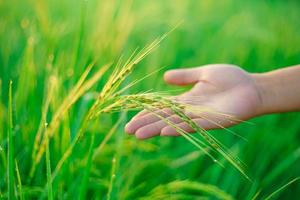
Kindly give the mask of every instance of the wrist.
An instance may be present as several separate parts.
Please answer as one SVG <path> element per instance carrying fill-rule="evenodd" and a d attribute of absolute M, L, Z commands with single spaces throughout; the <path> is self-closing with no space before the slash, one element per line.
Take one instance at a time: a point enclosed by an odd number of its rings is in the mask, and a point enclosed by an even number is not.
<path fill-rule="evenodd" d="M 274 109 L 276 106 L 274 105 L 277 98 L 276 93 L 273 89 L 273 85 L 274 83 L 270 74 L 266 73 L 259 74 L 255 73 L 253 74 L 251 74 L 254 80 L 255 88 L 256 88 L 259 99 L 260 103 L 259 101 L 257 112 L 257 115 L 261 115 L 268 114 L 276 112 Z"/>
<path fill-rule="evenodd" d="M 250 74 L 253 78 L 258 95 L 260 99 L 260 103 L 258 115 L 264 114 L 285 112 L 296 111 L 300 110 L 300 93 L 299 89 L 300 83 L 300 66 L 292 66 L 288 67 L 261 74 Z"/>

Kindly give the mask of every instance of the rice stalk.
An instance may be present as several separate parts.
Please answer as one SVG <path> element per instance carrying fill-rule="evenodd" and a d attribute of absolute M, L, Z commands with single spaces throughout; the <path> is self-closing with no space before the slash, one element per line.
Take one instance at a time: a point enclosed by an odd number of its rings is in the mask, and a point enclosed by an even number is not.
<path fill-rule="evenodd" d="M 76 84 L 71 90 L 69 94 L 64 100 L 59 108 L 58 108 L 53 117 L 48 128 L 47 129 L 47 133 L 43 133 L 45 134 L 43 135 L 48 134 L 48 137 L 51 137 L 51 131 L 49 131 L 49 129 L 55 131 L 55 130 L 58 125 L 59 118 L 63 116 L 64 112 L 66 112 L 71 101 L 83 83 L 86 78 L 92 67 L 92 65 L 89 65 L 80 78 Z M 34 165 L 38 163 L 40 160 L 41 155 L 40 154 L 44 153 L 44 150 L 46 143 L 45 138 L 43 141 L 41 145 L 39 145 L 42 130 L 39 130 L 37 134 L 35 139 L 34 146 L 33 154 L 32 155 L 34 161 L 35 159 Z M 55 79 L 51 77 L 49 80 L 46 100 L 43 107 L 42 114 L 42 119 L 40 123 L 40 127 L 44 127 L 46 114 L 51 100 L 53 90 L 52 86 L 56 83 L 54 83 Z M 42 153 L 39 152 L 43 151 Z M 36 155 L 37 152 L 37 157 Z"/>
<path fill-rule="evenodd" d="M 83 121 L 82 127 L 79 130 L 72 142 L 64 153 L 63 155 L 58 162 L 51 176 L 51 181 L 52 183 L 59 172 L 65 161 L 68 159 L 72 152 L 75 146 L 79 140 L 81 138 L 84 131 L 88 123 L 88 120 L 85 119 L 87 119 L 86 117 Z"/>
<path fill-rule="evenodd" d="M 261 190 L 258 190 L 255 194 L 251 200 L 256 200 L 259 196 L 261 192 Z"/>
<path fill-rule="evenodd" d="M 47 173 L 46 171 L 47 177 L 47 188 L 48 196 L 48 200 L 53 200 L 53 191 L 51 179 L 51 163 L 50 159 L 49 142 L 48 135 L 45 135 L 46 143 L 46 169 Z M 47 126 L 46 127 L 47 129 Z"/>
<path fill-rule="evenodd" d="M 52 181 L 53 181 L 65 161 L 71 154 L 78 140 L 82 137 L 89 122 L 102 114 L 130 110 L 145 109 L 153 113 L 158 109 L 169 108 L 179 117 L 198 133 L 204 141 L 199 140 L 198 138 L 186 132 L 178 127 L 170 121 L 162 116 L 158 116 L 168 124 L 174 128 L 186 139 L 206 154 L 215 162 L 222 166 L 224 166 L 208 151 L 215 152 L 221 155 L 245 177 L 250 180 L 245 170 L 245 167 L 241 161 L 236 157 L 214 137 L 200 127 L 190 118 L 185 113 L 186 105 L 158 93 L 145 93 L 129 95 L 120 95 L 124 89 L 119 89 L 125 78 L 131 74 L 137 64 L 158 46 L 159 44 L 167 35 L 166 34 L 151 43 L 140 51 L 135 50 L 134 52 L 124 64 L 122 64 L 122 58 L 119 59 L 113 72 L 92 106 L 88 111 L 82 123 L 81 127 L 72 142 L 59 161 L 52 175 Z M 137 82 L 135 81 L 130 83 L 128 87 L 124 86 L 126 90 Z"/>
<path fill-rule="evenodd" d="M 94 153 L 94 152 L 95 134 L 92 134 L 91 137 L 91 141 L 89 145 L 90 145 L 87 157 L 87 161 L 85 165 L 86 166 L 84 172 L 79 193 L 79 199 L 86 199 L 86 195 L 87 189 L 88 181 L 90 174 L 90 172 L 92 164 L 92 157 Z"/>
<path fill-rule="evenodd" d="M 7 138 L 8 142 L 7 149 L 7 156 L 8 160 L 7 167 L 7 181 L 8 193 L 8 197 L 9 199 L 13 199 L 15 198 L 14 187 L 15 180 L 14 171 L 15 167 L 14 166 L 14 149 L 13 126 L 12 99 L 12 86 L 13 82 L 11 81 L 10 81 L 9 86 L 9 91 L 8 110 L 8 134 Z"/>
<path fill-rule="evenodd" d="M 32 160 L 35 160 L 36 155 L 36 151 L 37 153 L 39 147 L 39 143 L 42 137 L 42 133 L 44 132 L 45 128 L 46 119 L 49 107 L 53 94 L 54 87 L 57 85 L 57 81 L 55 76 L 51 76 L 48 81 L 47 89 L 45 91 L 45 99 L 42 107 L 42 111 L 40 124 L 35 138 L 34 141 L 32 155 Z M 32 178 L 34 172 L 36 167 L 36 163 L 34 161 L 33 163 L 30 170 L 29 177 Z"/>
<path fill-rule="evenodd" d="M 245 141 L 247 141 L 247 139 L 231 130 L 222 125 L 221 123 L 216 120 L 211 119 L 207 116 L 205 116 L 205 112 L 206 113 L 209 115 L 213 115 L 215 117 L 213 118 L 219 117 L 223 119 L 218 120 L 220 121 L 226 119 L 227 121 L 227 118 L 229 122 L 233 124 L 234 123 L 238 121 L 230 115 L 225 115 L 227 114 L 220 113 L 208 108 L 206 108 L 202 106 L 201 107 L 197 105 L 197 106 L 190 105 L 188 104 L 184 104 L 185 108 L 185 112 L 189 112 L 195 114 L 201 118 L 222 129 L 225 130 L 235 136 Z M 242 122 L 241 120 L 240 122 Z"/>
<path fill-rule="evenodd" d="M 106 199 L 109 200 L 111 199 L 112 189 L 113 191 L 114 181 L 116 176 L 115 172 L 116 174 L 116 159 L 114 156 L 112 160 L 112 165 L 111 176 L 110 183 L 108 188 L 107 197 Z"/>
<path fill-rule="evenodd" d="M 75 51 L 73 57 L 73 66 L 78 67 L 79 57 L 82 49 L 82 45 L 85 32 L 85 28 L 84 28 L 87 12 L 88 1 L 84 0 L 80 2 L 81 4 L 80 18 L 79 29 L 78 37 L 77 38 Z"/>
<path fill-rule="evenodd" d="M 162 95 L 150 93 L 134 95 L 125 95 L 118 97 L 114 97 L 106 100 L 112 102 L 107 105 L 102 105 L 103 107 L 98 106 L 99 111 L 97 111 L 95 116 L 98 116 L 103 113 L 110 112 L 116 112 L 122 110 L 141 109 L 145 109 L 155 114 L 169 125 L 176 129 L 183 137 L 200 149 L 206 154 L 211 157 L 214 162 L 216 162 L 222 166 L 206 149 L 208 148 L 212 149 L 217 152 L 221 155 L 239 171 L 243 176 L 249 180 L 251 180 L 247 174 L 245 169 L 245 165 L 236 157 L 223 145 L 219 141 L 206 131 L 200 127 L 190 118 L 184 113 L 185 105 L 174 101 L 170 98 L 163 97 Z M 156 114 L 155 111 L 162 108 L 169 108 L 179 117 L 190 126 L 204 139 L 205 143 L 199 140 L 195 137 L 187 133 L 180 129 L 174 124 L 165 118 Z"/>
<path fill-rule="evenodd" d="M 296 165 L 296 161 L 299 161 L 300 155 L 300 147 L 293 152 L 289 155 L 287 156 L 271 170 L 262 182 L 262 185 L 266 185 L 264 186 L 271 184 L 276 178 L 284 175 L 284 172 L 288 171 L 288 167 L 294 165 Z"/>
<path fill-rule="evenodd" d="M 215 138 L 210 134 L 206 131 L 200 127 L 190 118 L 186 115 L 180 110 L 174 106 L 171 107 L 171 108 L 174 113 L 176 114 L 194 130 L 203 137 L 203 138 L 210 146 L 212 148 L 217 151 L 228 161 L 246 178 L 251 181 L 250 177 L 249 177 L 245 171 L 245 167 L 246 168 L 241 161 L 237 157 L 233 156 L 231 152 Z"/>
<path fill-rule="evenodd" d="M 60 121 L 63 116 L 77 100 L 89 90 L 103 75 L 109 67 L 110 65 L 108 64 L 101 67 L 100 68 L 89 80 L 85 81 L 90 71 L 94 64 L 90 64 L 80 78 L 75 86 L 74 86 L 69 94 L 64 100 L 61 105 L 55 113 L 53 118 L 50 123 L 49 128 L 46 129 L 44 134 L 48 134 L 48 137 L 51 138 L 54 133 L 59 125 Z M 35 149 L 38 151 L 34 160 L 35 160 L 35 164 L 39 163 L 40 160 L 45 151 L 45 147 L 46 143 L 43 139 L 38 149 Z"/>
<path fill-rule="evenodd" d="M 154 114 L 166 123 L 172 127 L 182 136 L 190 142 L 197 147 L 203 152 L 207 155 L 215 162 L 217 162 L 217 160 L 207 151 L 210 150 L 211 150 L 211 148 L 201 141 L 197 139 L 197 138 L 178 127 L 172 122 L 166 118 L 160 115 L 155 112 L 157 108 L 154 107 L 150 105 L 141 103 L 141 106 L 148 111 Z M 140 104 L 140 102 L 135 102 L 138 104 Z M 219 164 L 221 165 L 220 162 Z"/>
<path fill-rule="evenodd" d="M 16 158 L 15 160 L 16 174 L 17 174 L 18 186 L 17 185 L 19 195 L 18 195 L 20 199 L 21 200 L 25 199 L 24 198 L 22 186 L 22 183 L 19 169 L 18 164 Z"/>
<path fill-rule="evenodd" d="M 197 159 L 201 157 L 205 154 L 201 151 L 196 150 L 183 156 L 178 158 L 171 162 L 170 166 L 172 167 L 170 168 L 179 168 L 196 160 L 199 160 Z"/>
<path fill-rule="evenodd" d="M 125 79 L 127 77 L 131 74 L 137 64 L 153 51 L 153 50 L 157 48 L 162 41 L 174 30 L 178 25 L 172 29 L 168 32 L 166 33 L 162 36 L 156 39 L 151 43 L 147 46 L 146 46 L 137 53 L 136 54 L 137 50 L 135 50 L 126 62 L 122 65 L 121 66 L 122 59 L 120 59 L 116 66 L 114 71 L 105 85 L 102 90 L 97 100 L 91 109 L 96 110 L 98 106 L 105 102 L 106 98 L 112 96 L 114 96 L 116 91 L 120 86 Z M 92 111 L 90 118 L 94 118 L 94 114 Z"/>
<path fill-rule="evenodd" d="M 96 149 L 94 150 L 93 155 L 93 161 L 96 157 L 102 150 L 107 143 L 108 141 L 116 131 L 116 130 L 123 120 L 123 118 L 119 118 L 117 122 L 115 124 L 105 136 L 104 138 Z"/>
<path fill-rule="evenodd" d="M 139 79 L 133 81 L 124 87 L 119 90 L 119 91 L 115 93 L 115 96 L 121 95 L 123 93 L 127 90 L 134 86 L 135 85 L 136 85 L 142 81 L 156 73 L 157 73 L 166 67 L 162 67 L 160 68 L 159 69 L 154 71 Z"/>
<path fill-rule="evenodd" d="M 94 33 L 92 33 L 90 40 L 87 41 L 93 43 L 91 44 L 94 56 L 98 59 L 105 54 L 114 55 L 118 55 L 122 49 L 132 30 L 134 17 L 134 12 L 132 12 L 132 5 L 133 1 L 129 0 L 117 1 L 106 0 L 100 2 L 97 6 L 96 13 L 96 17 L 97 21 L 93 25 L 95 28 Z M 105 16 L 105 18 L 102 17 Z"/>
<path fill-rule="evenodd" d="M 296 177 L 298 178 L 295 178 L 282 186 L 272 193 L 265 198 L 265 200 L 269 200 L 274 198 L 272 197 L 274 197 L 278 194 L 283 190 L 285 189 L 292 184 L 300 180 L 300 177 Z"/>
<path fill-rule="evenodd" d="M 87 113 L 78 132 L 70 145 L 61 158 L 58 162 L 54 171 L 52 175 L 52 182 L 66 160 L 71 154 L 77 142 L 82 136 L 87 125 L 89 121 L 93 120 L 97 116 L 102 113 L 106 113 L 101 108 L 107 106 L 105 111 L 110 113 L 109 107 L 113 108 L 117 105 L 121 105 L 121 107 L 126 106 L 124 102 L 120 104 L 123 100 L 118 95 L 117 97 L 114 93 L 125 79 L 132 71 L 135 66 L 144 58 L 156 48 L 160 43 L 170 32 L 174 30 L 173 28 L 171 31 L 165 34 L 161 37 L 154 40 L 151 44 L 147 46 L 137 53 L 137 49 L 133 53 L 125 63 L 126 64 L 122 65 L 122 59 L 120 58 L 116 65 L 116 66 L 108 81 L 104 86 L 102 90 L 99 94 L 96 100 Z M 39 160 L 43 153 L 43 148 L 41 148 L 39 154 Z M 98 111 L 100 107 L 100 112 Z"/>
<path fill-rule="evenodd" d="M 163 120 L 169 125 L 176 129 L 180 134 L 192 143 L 203 151 L 209 156 L 216 162 L 216 159 L 211 155 L 210 155 L 206 149 L 207 148 L 212 149 L 192 135 L 186 132 L 178 127 L 169 120 L 156 113 L 155 111 L 160 108 L 163 108 L 172 106 L 167 98 L 165 98 L 158 94 L 150 93 L 145 93 L 147 94 L 128 95 L 122 96 L 119 98 L 113 98 L 113 103 L 103 108 L 98 112 L 97 116 L 103 113 L 109 112 L 116 112 L 122 110 L 141 109 L 145 109 L 153 113 L 158 117 Z"/>

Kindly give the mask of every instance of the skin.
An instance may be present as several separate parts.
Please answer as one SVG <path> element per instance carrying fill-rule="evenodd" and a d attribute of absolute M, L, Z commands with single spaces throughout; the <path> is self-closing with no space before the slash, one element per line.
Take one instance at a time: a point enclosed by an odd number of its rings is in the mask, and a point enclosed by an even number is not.
<path fill-rule="evenodd" d="M 222 115 L 209 112 L 205 112 L 198 114 L 187 111 L 187 115 L 191 118 L 202 128 L 208 130 L 229 127 L 254 117 L 266 114 L 294 111 L 300 110 L 300 65 L 285 68 L 261 74 L 255 74 L 249 73 L 234 65 L 224 64 L 213 64 L 194 68 L 170 70 L 165 73 L 164 78 L 165 82 L 172 85 L 180 86 L 193 85 L 191 90 L 176 97 L 176 100 L 180 101 L 201 107 L 206 107 L 218 112 L 233 116 L 238 120 L 230 120 Z M 142 111 L 133 118 L 125 127 L 125 131 L 130 134 L 134 134 L 139 139 L 144 139 L 159 135 L 164 136 L 178 136 L 177 131 L 151 112 Z M 192 128 L 175 115 L 168 109 L 157 111 L 157 113 L 167 118 L 181 128 L 190 133 L 195 132 Z"/>

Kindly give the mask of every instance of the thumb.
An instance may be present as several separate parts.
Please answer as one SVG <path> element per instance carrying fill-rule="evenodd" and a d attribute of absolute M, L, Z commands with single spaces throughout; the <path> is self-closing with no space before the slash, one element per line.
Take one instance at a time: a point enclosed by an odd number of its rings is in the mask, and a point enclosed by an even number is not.
<path fill-rule="evenodd" d="M 193 84 L 199 81 L 200 77 L 200 68 L 191 68 L 189 69 L 181 69 L 171 70 L 167 71 L 164 75 L 164 80 L 169 84 L 182 86 L 190 84 Z"/>

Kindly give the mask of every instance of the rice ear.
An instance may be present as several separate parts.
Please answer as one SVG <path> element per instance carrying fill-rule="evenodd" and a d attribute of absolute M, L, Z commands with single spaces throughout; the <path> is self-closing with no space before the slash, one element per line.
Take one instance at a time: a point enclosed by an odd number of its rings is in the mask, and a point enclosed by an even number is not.
<path fill-rule="evenodd" d="M 91 78 L 86 81 L 86 79 L 91 70 L 94 65 L 92 62 L 87 68 L 79 79 L 75 86 L 72 89 L 68 96 L 66 97 L 61 105 L 55 113 L 53 118 L 50 123 L 49 126 L 44 132 L 49 138 L 50 139 L 59 125 L 61 117 L 65 114 L 70 107 L 96 83 L 104 74 L 107 70 L 111 64 L 107 64 L 99 68 L 99 69 Z M 35 169 L 34 166 L 38 163 L 40 162 L 41 158 L 45 152 L 46 142 L 45 138 L 44 137 L 39 146 L 36 150 L 33 155 L 35 161 L 33 165 L 31 174 L 33 174 Z"/>

